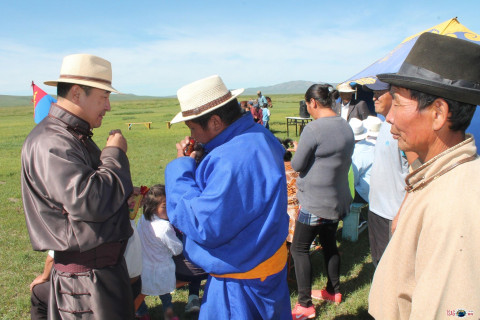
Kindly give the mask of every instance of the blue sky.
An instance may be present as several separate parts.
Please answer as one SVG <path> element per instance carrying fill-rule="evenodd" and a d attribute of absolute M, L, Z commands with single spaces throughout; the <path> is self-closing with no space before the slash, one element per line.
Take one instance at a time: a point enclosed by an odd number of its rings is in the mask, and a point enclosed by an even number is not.
<path fill-rule="evenodd" d="M 142 95 L 161 96 L 174 95 L 181 86 L 213 74 L 219 74 L 229 88 L 266 86 L 294 80 L 333 82 L 344 81 L 386 54 L 405 38 L 454 17 L 472 31 L 480 34 L 480 0 L 464 1 L 328 1 L 323 0 L 271 1 L 221 1 L 213 0 L 181 1 L 119 1 L 89 1 L 27 1 L 1 1 L 0 8 L 0 95 L 31 95 L 30 83 L 32 79 L 48 93 L 55 94 L 55 88 L 44 85 L 42 81 L 58 79 L 63 56 L 74 53 L 91 53 L 111 61 L 113 68 L 113 86 L 121 92 Z"/>

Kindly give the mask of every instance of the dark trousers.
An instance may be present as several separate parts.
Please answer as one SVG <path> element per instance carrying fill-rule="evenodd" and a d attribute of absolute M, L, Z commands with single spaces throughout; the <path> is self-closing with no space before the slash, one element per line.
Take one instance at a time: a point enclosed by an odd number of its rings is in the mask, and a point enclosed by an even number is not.
<path fill-rule="evenodd" d="M 50 291 L 50 282 L 44 282 L 33 287 L 31 295 L 31 307 L 30 311 L 32 320 L 40 320 L 47 319 L 48 306 L 48 302 Z M 138 278 L 138 280 L 131 284 L 132 289 L 135 298 L 140 293 L 141 289 L 141 278 Z"/>
<path fill-rule="evenodd" d="M 311 284 L 312 278 L 310 254 L 310 247 L 317 234 L 321 243 L 328 279 L 326 289 L 329 293 L 339 293 L 340 258 L 336 242 L 336 233 L 339 222 L 312 226 L 296 221 L 294 234 L 290 250 L 294 261 L 295 271 L 298 289 L 298 303 L 304 307 L 308 307 L 312 305 L 311 294 Z"/>
<path fill-rule="evenodd" d="M 134 282 L 131 282 L 132 293 L 133 295 L 134 300 L 141 292 L 142 282 L 141 277 L 137 277 L 139 278 Z"/>
<path fill-rule="evenodd" d="M 388 219 L 381 217 L 369 210 L 368 213 L 368 226 L 369 240 L 371 251 L 372 260 L 373 264 L 376 268 L 387 246 L 391 236 L 391 225 L 392 221 Z"/>
<path fill-rule="evenodd" d="M 191 295 L 195 295 L 199 296 L 201 281 L 207 279 L 209 274 L 205 273 L 200 275 L 192 276 L 184 275 L 176 273 L 176 279 L 180 281 L 188 282 L 189 293 L 189 297 Z"/>
<path fill-rule="evenodd" d="M 31 294 L 31 307 L 30 311 L 32 320 L 47 319 L 48 303 L 49 296 L 50 292 L 50 282 L 48 281 L 37 285 L 33 287 Z"/>

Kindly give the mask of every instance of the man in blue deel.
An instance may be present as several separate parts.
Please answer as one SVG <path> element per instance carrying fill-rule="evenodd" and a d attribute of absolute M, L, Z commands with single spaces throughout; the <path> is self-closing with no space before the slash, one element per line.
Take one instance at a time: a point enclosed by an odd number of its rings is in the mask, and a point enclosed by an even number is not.
<path fill-rule="evenodd" d="M 184 233 L 184 250 L 186 257 L 210 274 L 206 284 L 199 319 L 291 319 L 290 298 L 287 283 L 287 250 L 285 241 L 288 233 L 287 196 L 285 172 L 283 160 L 284 148 L 268 130 L 254 122 L 250 113 L 242 114 L 236 97 L 242 93 L 243 89 L 229 91 L 219 76 L 213 76 L 193 82 L 179 89 L 177 94 L 181 110 L 170 123 L 185 122 L 192 135 L 177 143 L 177 158 L 168 164 L 165 173 L 167 200 L 167 211 L 170 221 Z M 196 143 L 195 150 L 188 157 L 183 154 L 193 139 Z M 200 156 L 199 145 L 203 145 L 204 157 Z"/>

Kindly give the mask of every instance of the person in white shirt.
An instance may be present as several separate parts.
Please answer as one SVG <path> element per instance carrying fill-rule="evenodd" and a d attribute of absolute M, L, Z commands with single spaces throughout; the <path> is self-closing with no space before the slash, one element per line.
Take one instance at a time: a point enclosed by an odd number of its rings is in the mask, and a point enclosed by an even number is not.
<path fill-rule="evenodd" d="M 145 196 L 143 211 L 143 215 L 139 220 L 137 224 L 137 230 L 139 234 L 142 246 L 143 267 L 142 274 L 142 295 L 159 295 L 162 302 L 165 319 L 176 319 L 173 310 L 172 298 L 170 292 L 176 289 L 175 264 L 172 256 L 180 254 L 183 250 L 183 245 L 176 235 L 175 231 L 168 219 L 166 208 L 166 197 L 164 185 L 159 184 L 151 187 Z"/>
<path fill-rule="evenodd" d="M 375 144 L 366 140 L 368 135 L 368 131 L 363 122 L 356 118 L 352 118 L 349 123 L 354 133 L 355 143 L 354 151 L 352 157 L 352 167 L 354 175 L 355 198 L 354 198 L 353 202 L 368 203 L 368 198 L 370 186 L 370 172 L 373 164 Z"/>

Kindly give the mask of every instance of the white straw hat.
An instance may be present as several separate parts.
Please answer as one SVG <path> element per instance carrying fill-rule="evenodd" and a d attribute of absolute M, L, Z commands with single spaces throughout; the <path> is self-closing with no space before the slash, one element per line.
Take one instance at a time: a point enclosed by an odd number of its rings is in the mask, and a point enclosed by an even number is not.
<path fill-rule="evenodd" d="M 349 83 L 342 83 L 337 86 L 337 89 L 341 94 L 342 92 L 347 93 L 353 93 L 357 91 L 353 89 L 352 88 Z"/>
<path fill-rule="evenodd" d="M 198 80 L 183 87 L 177 91 L 177 97 L 179 101 L 181 110 L 170 122 L 172 124 L 197 118 L 222 106 L 233 100 L 242 93 L 243 93 L 244 89 L 228 90 L 221 78 L 217 75 Z"/>
<path fill-rule="evenodd" d="M 66 83 L 70 83 L 88 86 L 109 91 L 111 92 L 120 93 L 112 87 L 112 70 L 110 62 L 102 58 L 88 54 L 73 54 L 64 57 L 61 68 L 59 80 L 45 81 L 44 84 L 51 86 L 57 86 L 58 82 Z"/>
<path fill-rule="evenodd" d="M 364 127 L 363 122 L 363 121 L 357 118 L 352 118 L 349 122 L 350 127 L 351 127 L 355 137 L 354 137 L 356 141 L 365 139 L 367 136 L 367 129 Z"/>
<path fill-rule="evenodd" d="M 380 128 L 382 123 L 381 119 L 375 116 L 369 116 L 362 122 L 364 122 L 364 126 L 367 128 L 368 132 L 368 136 L 377 137 L 379 133 Z"/>

